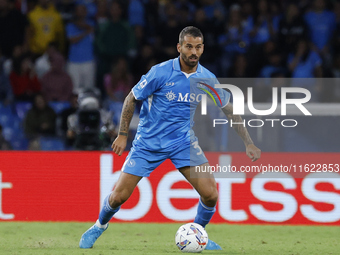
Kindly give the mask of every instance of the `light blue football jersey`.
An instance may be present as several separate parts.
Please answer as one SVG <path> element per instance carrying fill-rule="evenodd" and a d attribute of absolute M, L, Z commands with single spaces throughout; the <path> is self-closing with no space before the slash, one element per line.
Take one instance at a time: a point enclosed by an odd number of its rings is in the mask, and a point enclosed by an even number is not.
<path fill-rule="evenodd" d="M 197 72 L 189 75 L 181 71 L 179 57 L 159 64 L 152 67 L 148 73 L 142 76 L 140 81 L 133 87 L 132 91 L 135 98 L 143 101 L 140 116 L 140 120 L 135 138 L 132 145 L 137 148 L 141 148 L 152 151 L 170 151 L 181 145 L 190 145 L 190 140 L 194 134 L 192 130 L 194 114 L 198 104 L 202 99 L 202 95 L 209 93 L 208 98 L 212 95 L 220 108 L 228 104 L 231 95 L 226 91 L 222 89 L 214 88 L 218 81 L 215 75 L 198 63 Z"/>

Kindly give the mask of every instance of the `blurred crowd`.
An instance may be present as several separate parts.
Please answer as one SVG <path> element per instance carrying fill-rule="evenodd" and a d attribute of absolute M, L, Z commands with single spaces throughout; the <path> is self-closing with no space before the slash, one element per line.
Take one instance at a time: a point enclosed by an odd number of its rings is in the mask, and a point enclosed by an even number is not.
<path fill-rule="evenodd" d="M 122 102 L 135 83 L 155 64 L 178 56 L 176 48 L 179 33 L 185 26 L 192 25 L 198 27 L 204 34 L 205 51 L 199 62 L 219 77 L 245 78 L 249 77 L 270 78 L 303 78 L 340 77 L 340 1 L 334 0 L 233 0 L 129 0 L 0 0 L 0 100 L 3 106 L 14 106 L 18 103 L 27 102 L 31 104 L 22 119 L 24 132 L 29 139 L 42 135 L 58 135 L 65 138 L 69 146 L 75 146 L 75 127 L 81 118 L 68 118 L 79 111 L 79 97 L 90 92 L 92 100 L 85 101 L 90 105 L 90 110 L 107 111 L 98 115 L 101 131 L 104 126 L 110 140 L 115 136 Z M 315 102 L 340 102 L 340 87 L 336 82 L 322 83 L 310 80 L 300 83 L 291 82 L 288 86 L 306 87 L 311 91 Z M 258 102 L 271 102 L 271 86 L 257 86 L 254 100 Z M 58 113 L 52 106 L 54 102 L 68 102 L 67 107 Z M 104 123 L 103 119 L 112 119 Z M 113 116 L 107 117 L 109 111 Z M 34 139 L 30 146 L 34 147 Z M 282 86 L 278 82 L 275 86 Z"/>

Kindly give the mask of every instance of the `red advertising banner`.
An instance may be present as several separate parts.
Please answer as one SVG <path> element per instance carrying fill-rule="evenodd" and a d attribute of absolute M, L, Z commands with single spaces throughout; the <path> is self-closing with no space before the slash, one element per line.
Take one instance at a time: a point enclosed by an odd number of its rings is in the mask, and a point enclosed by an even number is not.
<path fill-rule="evenodd" d="M 219 194 L 217 210 L 212 220 L 214 223 L 277 224 L 317 224 L 340 225 L 340 154 L 332 153 L 264 153 L 259 161 L 252 163 L 244 153 L 205 153 L 211 165 L 209 171 L 216 172 Z M 0 152 L 0 221 L 95 221 L 98 216 L 101 202 L 114 186 L 127 154 L 119 157 L 111 153 L 95 152 Z M 131 197 L 115 216 L 115 221 L 157 222 L 192 221 L 195 217 L 198 195 L 175 168 L 170 161 L 166 161 L 152 173 L 149 178 L 143 178 Z"/>

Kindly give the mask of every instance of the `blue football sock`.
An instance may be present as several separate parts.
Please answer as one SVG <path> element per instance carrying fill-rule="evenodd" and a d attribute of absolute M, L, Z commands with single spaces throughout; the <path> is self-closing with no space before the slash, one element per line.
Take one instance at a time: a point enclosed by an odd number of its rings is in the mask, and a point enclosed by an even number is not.
<path fill-rule="evenodd" d="M 216 208 L 214 207 L 209 207 L 204 204 L 203 203 L 200 198 L 197 212 L 197 214 L 195 218 L 194 223 L 197 223 L 204 227 L 209 223 L 216 210 Z"/>
<path fill-rule="evenodd" d="M 99 217 L 99 221 L 101 225 L 104 225 L 110 221 L 113 216 L 120 208 L 120 206 L 116 208 L 112 208 L 109 203 L 109 198 L 111 194 L 111 192 L 104 200 L 104 204 L 100 212 Z"/>

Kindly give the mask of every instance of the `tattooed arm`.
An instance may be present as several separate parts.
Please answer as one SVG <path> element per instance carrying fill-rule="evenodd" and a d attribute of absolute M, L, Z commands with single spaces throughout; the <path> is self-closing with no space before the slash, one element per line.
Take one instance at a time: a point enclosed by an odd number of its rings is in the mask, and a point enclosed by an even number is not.
<path fill-rule="evenodd" d="M 234 129 L 241 138 L 243 141 L 246 147 L 246 153 L 248 157 L 254 161 L 255 161 L 260 158 L 261 152 L 261 150 L 256 147 L 253 142 L 246 128 L 243 124 L 233 124 Z M 233 114 L 233 108 L 231 104 L 232 103 L 230 103 L 225 106 L 222 110 L 228 119 L 234 123 L 243 123 L 241 116 Z"/>
<path fill-rule="evenodd" d="M 123 106 L 120 122 L 120 124 L 118 136 L 113 143 L 111 147 L 116 154 L 121 155 L 125 149 L 127 144 L 127 140 L 129 129 L 130 123 L 134 113 L 136 104 L 136 100 L 132 92 L 131 91 L 125 99 Z"/>

